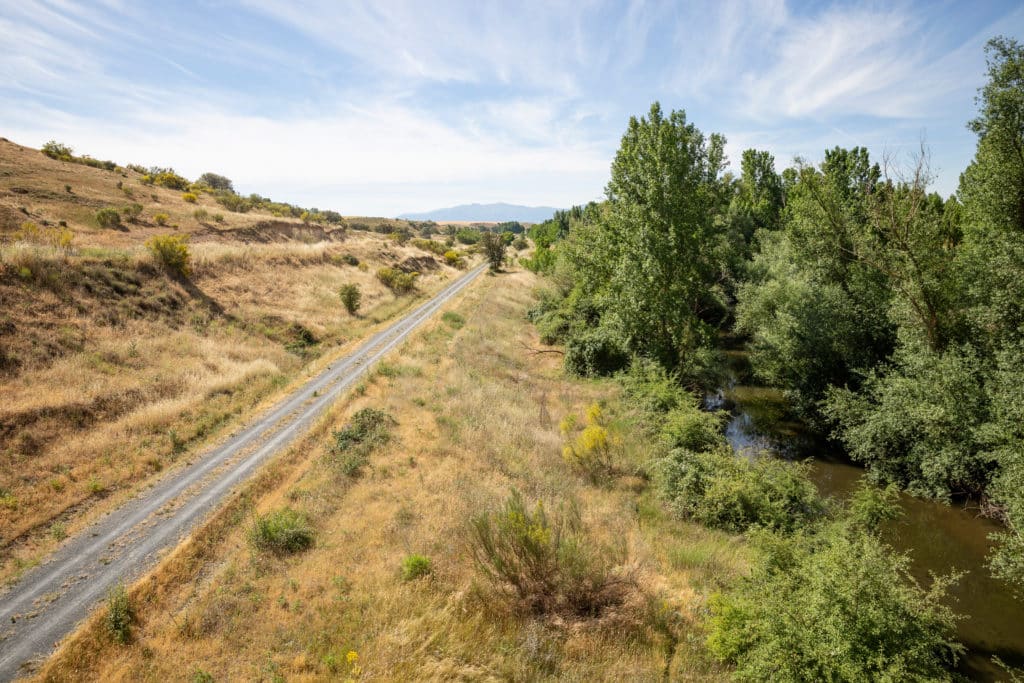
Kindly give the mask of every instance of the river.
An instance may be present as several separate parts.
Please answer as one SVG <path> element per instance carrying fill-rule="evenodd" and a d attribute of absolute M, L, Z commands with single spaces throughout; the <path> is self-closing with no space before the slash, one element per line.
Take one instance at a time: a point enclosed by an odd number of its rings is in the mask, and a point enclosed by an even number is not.
<path fill-rule="evenodd" d="M 904 515 L 883 530 L 883 539 L 898 551 L 908 553 L 912 560 L 912 571 L 923 585 L 928 586 L 930 573 L 945 574 L 955 570 L 967 572 L 950 591 L 954 610 L 965 617 L 958 625 L 958 637 L 968 650 L 959 671 L 974 680 L 1004 680 L 1006 674 L 990 662 L 993 655 L 1014 666 L 1024 667 L 1024 600 L 1015 597 L 1007 584 L 992 577 L 984 562 L 991 546 L 988 535 L 1000 529 L 999 524 L 980 516 L 974 503 L 947 505 L 940 502 L 903 495 L 901 501 Z M 752 458 L 766 453 L 793 459 L 813 459 L 812 477 L 823 495 L 845 500 L 863 476 L 863 469 L 852 463 L 840 449 L 814 434 L 793 415 L 781 391 L 753 383 L 746 352 L 731 349 L 727 354 L 728 381 L 717 395 L 708 397 L 708 402 L 731 410 L 726 429 L 727 440 L 741 454 Z"/>

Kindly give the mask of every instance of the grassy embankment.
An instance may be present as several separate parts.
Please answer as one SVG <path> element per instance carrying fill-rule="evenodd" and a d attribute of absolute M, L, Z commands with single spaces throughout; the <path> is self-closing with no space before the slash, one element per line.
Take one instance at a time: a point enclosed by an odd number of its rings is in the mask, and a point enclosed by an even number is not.
<path fill-rule="evenodd" d="M 537 279 L 525 272 L 486 278 L 380 367 L 372 380 L 334 408 L 302 442 L 275 462 L 228 507 L 130 592 L 135 616 L 129 644 L 120 646 L 108 636 L 104 614 L 97 614 L 46 666 L 41 675 L 49 679 L 157 680 L 190 676 L 197 680 L 325 680 L 348 676 L 362 680 L 646 680 L 715 679 L 724 673 L 706 657 L 701 622 L 709 593 L 746 570 L 749 552 L 738 537 L 684 522 L 666 514 L 640 473 L 655 444 L 612 382 L 566 378 L 557 355 L 529 353 L 539 342 L 525 316 Z M 489 580 L 474 557 L 474 533 L 485 519 L 520 532 L 521 540 L 548 548 L 562 519 L 562 547 L 552 562 L 556 578 L 524 594 Z M 559 423 L 596 403 L 603 404 L 614 474 L 593 484 L 562 457 L 565 441 L 580 435 L 577 427 L 564 437 Z M 270 531 L 252 538 L 255 520 L 286 507 L 298 512 L 296 533 L 274 553 Z M 367 408 L 386 412 L 371 428 L 334 434 Z M 513 488 L 522 494 L 526 517 L 500 513 Z M 536 502 L 542 502 L 549 527 L 538 524 Z"/>
<path fill-rule="evenodd" d="M 345 349 L 459 273 L 434 255 L 375 233 L 270 216 L 257 211 L 239 215 L 223 209 L 204 193 L 191 203 L 179 191 L 140 184 L 138 172 L 110 171 L 47 158 L 37 151 L 0 140 L 0 396 L 0 580 L 10 580 L 41 559 L 69 535 L 202 449 Z M 169 274 L 156 264 L 143 243 L 152 236 L 170 233 L 189 236 L 193 271 L 187 279 Z M 374 275 L 383 266 L 421 271 L 417 293 L 396 298 Z M 98 210 L 133 202 L 144 206 L 140 218 L 117 229 L 99 228 L 94 217 Z M 358 316 L 347 315 L 337 294 L 340 285 L 359 284 L 363 303 Z M 70 243 L 57 246 L 23 238 L 27 221 L 51 236 L 63 231 Z M 379 219 L 359 219 L 358 224 L 373 227 Z M 153 222 L 158 213 L 168 217 L 164 226 Z"/>

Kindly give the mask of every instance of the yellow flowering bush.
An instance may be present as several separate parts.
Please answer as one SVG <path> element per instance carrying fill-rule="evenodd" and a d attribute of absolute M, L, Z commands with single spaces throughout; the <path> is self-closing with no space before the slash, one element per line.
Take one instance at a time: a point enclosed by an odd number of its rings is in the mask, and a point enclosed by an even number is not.
<path fill-rule="evenodd" d="M 608 475 L 614 467 L 613 456 L 614 452 L 621 444 L 620 438 L 609 432 L 600 406 L 595 403 L 586 408 L 583 429 L 574 435 L 577 425 L 576 415 L 569 415 L 561 421 L 560 426 L 563 437 L 569 440 L 563 448 L 563 457 L 571 466 L 580 471 L 590 480 L 596 482 Z"/>

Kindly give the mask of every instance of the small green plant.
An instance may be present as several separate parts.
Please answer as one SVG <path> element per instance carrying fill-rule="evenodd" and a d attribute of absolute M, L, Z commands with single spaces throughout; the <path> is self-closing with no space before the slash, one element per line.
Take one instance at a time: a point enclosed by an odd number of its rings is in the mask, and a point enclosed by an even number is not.
<path fill-rule="evenodd" d="M 101 228 L 110 229 L 116 229 L 121 227 L 121 215 L 116 209 L 108 207 L 96 211 L 95 218 L 96 222 Z"/>
<path fill-rule="evenodd" d="M 461 315 L 453 311 L 446 311 L 442 316 L 442 320 L 451 327 L 455 329 L 460 329 L 465 323 L 465 318 Z"/>
<path fill-rule="evenodd" d="M 213 675 L 199 668 L 193 670 L 191 677 L 191 683 L 216 683 Z"/>
<path fill-rule="evenodd" d="M 220 223 L 224 223 L 225 219 L 224 215 L 219 213 L 214 213 L 213 215 L 212 213 L 212 218 L 215 222 Z"/>
<path fill-rule="evenodd" d="M 351 254 L 345 254 L 340 257 L 342 261 L 346 264 L 352 266 L 358 266 L 360 263 L 359 259 L 355 256 Z"/>
<path fill-rule="evenodd" d="M 196 203 L 198 198 L 196 194 L 192 192 L 186 192 L 181 195 L 182 200 L 188 203 Z"/>
<path fill-rule="evenodd" d="M 158 225 L 162 226 L 166 225 L 169 219 L 169 215 L 161 212 L 162 213 L 156 213 L 153 217 L 154 222 Z"/>
<path fill-rule="evenodd" d="M 412 581 L 430 575 L 433 569 L 431 560 L 427 557 L 417 554 L 411 554 L 403 559 L 401 568 L 403 581 Z"/>
<path fill-rule="evenodd" d="M 137 203 L 132 203 L 122 208 L 121 211 L 127 221 L 131 223 L 136 223 L 140 217 L 143 211 L 142 205 Z"/>
<path fill-rule="evenodd" d="M 94 475 L 88 480 L 87 486 L 89 493 L 93 495 L 102 495 L 106 490 L 106 485 Z"/>
<path fill-rule="evenodd" d="M 446 263 L 452 267 L 461 268 L 464 264 L 464 260 L 458 251 L 453 250 L 446 250 L 443 255 Z"/>
<path fill-rule="evenodd" d="M 106 629 L 109 635 L 117 644 L 125 644 L 131 641 L 131 628 L 134 617 L 133 611 L 128 594 L 123 584 L 118 584 L 109 591 L 107 599 Z"/>
<path fill-rule="evenodd" d="M 201 222 L 205 222 L 209 217 L 209 212 L 204 208 L 198 208 L 193 211 L 193 216 L 197 221 Z"/>
<path fill-rule="evenodd" d="M 363 466 L 368 462 L 369 454 L 376 448 L 388 442 L 391 437 L 391 428 L 397 423 L 388 413 L 374 408 L 364 408 L 353 415 L 349 423 L 343 429 L 332 432 L 333 442 L 328 450 L 328 458 L 345 476 L 354 477 L 359 475 Z"/>
<path fill-rule="evenodd" d="M 156 261 L 169 271 L 184 277 L 188 276 L 190 272 L 190 255 L 187 243 L 189 235 L 163 235 L 153 237 L 146 241 L 146 245 Z"/>
<path fill-rule="evenodd" d="M 360 287 L 356 284 L 350 283 L 342 286 L 339 291 L 339 295 L 347 311 L 351 315 L 355 315 L 359 310 L 361 303 L 361 292 Z"/>
<path fill-rule="evenodd" d="M 249 533 L 249 540 L 257 549 L 281 555 L 292 554 L 308 549 L 313 545 L 315 538 L 314 532 L 305 514 L 288 507 L 284 507 L 257 517 Z"/>
<path fill-rule="evenodd" d="M 64 185 L 65 191 L 66 193 L 71 194 L 72 192 L 72 187 L 69 183 Z"/>
<path fill-rule="evenodd" d="M 52 538 L 57 542 L 64 540 L 67 536 L 66 526 L 61 522 L 54 522 L 51 526 L 49 531 Z"/>

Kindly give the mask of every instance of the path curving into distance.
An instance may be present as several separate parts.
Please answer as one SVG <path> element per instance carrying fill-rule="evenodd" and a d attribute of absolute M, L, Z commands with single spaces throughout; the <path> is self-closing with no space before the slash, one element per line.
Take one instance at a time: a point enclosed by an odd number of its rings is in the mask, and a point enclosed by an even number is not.
<path fill-rule="evenodd" d="M 372 337 L 350 355 L 337 360 L 282 401 L 190 465 L 158 482 L 66 543 L 43 564 L 30 571 L 0 596 L 0 680 L 6 681 L 31 672 L 26 667 L 50 655 L 55 645 L 78 626 L 105 598 L 110 588 L 120 582 L 129 584 L 158 562 L 164 551 L 173 548 L 239 484 L 254 474 L 262 463 L 306 433 L 314 421 L 379 360 L 485 270 L 486 263 L 455 280 L 434 297 Z"/>

